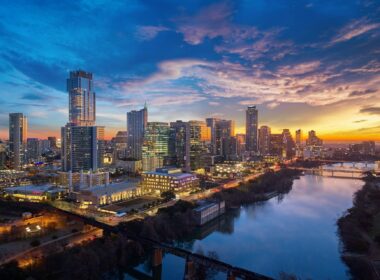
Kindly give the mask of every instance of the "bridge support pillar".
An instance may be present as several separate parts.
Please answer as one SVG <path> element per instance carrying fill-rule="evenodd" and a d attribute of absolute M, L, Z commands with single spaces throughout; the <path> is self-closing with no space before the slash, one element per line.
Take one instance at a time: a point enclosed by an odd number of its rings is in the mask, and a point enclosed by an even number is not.
<path fill-rule="evenodd" d="M 162 265 L 162 257 L 163 259 L 162 253 L 162 249 L 160 248 L 154 248 L 153 255 L 153 267 L 157 267 Z"/>
<path fill-rule="evenodd" d="M 184 280 L 195 280 L 196 278 L 196 271 L 194 262 L 188 258 L 187 257 L 185 267 L 185 271 Z"/>
<path fill-rule="evenodd" d="M 232 273 L 234 272 L 229 271 L 227 275 L 227 280 L 235 280 L 236 278 L 234 274 Z"/>

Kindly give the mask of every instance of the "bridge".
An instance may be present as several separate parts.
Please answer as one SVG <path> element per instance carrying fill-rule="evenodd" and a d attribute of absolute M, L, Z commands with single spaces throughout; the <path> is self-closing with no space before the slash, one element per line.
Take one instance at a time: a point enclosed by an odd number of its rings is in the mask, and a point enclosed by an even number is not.
<path fill-rule="evenodd" d="M 313 168 L 299 167 L 286 167 L 290 169 L 295 169 L 303 171 L 308 174 L 321 175 L 319 176 L 331 177 L 344 178 L 361 179 L 364 175 L 364 173 L 369 172 L 375 172 L 380 170 L 375 167 L 370 167 L 368 162 L 349 162 L 352 164 L 349 166 L 345 165 L 346 162 L 340 162 L 334 161 L 334 163 L 340 163 L 340 166 L 322 166 Z M 363 166 L 359 167 L 359 165 L 360 164 Z"/>
<path fill-rule="evenodd" d="M 195 253 L 144 237 L 128 235 L 118 227 L 109 225 L 98 221 L 92 218 L 87 217 L 48 205 L 52 211 L 56 211 L 66 215 L 72 218 L 81 220 L 84 223 L 103 230 L 105 235 L 112 234 L 122 234 L 130 240 L 135 241 L 153 248 L 153 276 L 146 275 L 143 273 L 135 270 L 131 270 L 130 273 L 142 279 L 161 279 L 161 273 L 163 257 L 163 253 L 168 253 L 186 259 L 184 280 L 193 280 L 197 279 L 196 274 L 196 264 L 216 271 L 225 273 L 227 276 L 227 280 L 233 280 L 237 278 L 247 280 L 270 280 L 271 278 L 245 269 L 233 266 L 224 262 L 199 254 Z"/>

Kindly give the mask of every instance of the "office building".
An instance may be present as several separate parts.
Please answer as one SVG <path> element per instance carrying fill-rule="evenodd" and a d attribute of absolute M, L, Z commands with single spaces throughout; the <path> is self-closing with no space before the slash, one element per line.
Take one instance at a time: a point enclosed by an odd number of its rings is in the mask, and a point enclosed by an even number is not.
<path fill-rule="evenodd" d="M 238 156 L 240 156 L 241 157 L 245 151 L 245 134 L 236 134 L 237 144 L 237 152 Z"/>
<path fill-rule="evenodd" d="M 283 157 L 289 159 L 295 156 L 295 143 L 289 129 L 283 129 L 282 135 L 283 137 Z"/>
<path fill-rule="evenodd" d="M 266 126 L 261 126 L 259 130 L 258 145 L 259 150 L 260 154 L 261 155 L 265 156 L 270 154 L 270 141 L 271 131 L 270 127 Z"/>
<path fill-rule="evenodd" d="M 313 130 L 312 130 L 308 132 L 308 139 L 306 141 L 306 146 L 323 146 L 323 141 L 317 136 L 315 131 Z"/>
<path fill-rule="evenodd" d="M 58 148 L 57 139 L 57 138 L 53 136 L 49 136 L 51 137 L 48 137 L 48 141 L 50 142 L 50 148 L 53 150 Z"/>
<path fill-rule="evenodd" d="M 25 164 L 26 160 L 26 152 L 27 130 L 27 118 L 21 113 L 9 113 L 9 149 L 10 167 L 14 169 L 19 169 Z"/>
<path fill-rule="evenodd" d="M 41 143 L 39 139 L 37 138 L 28 138 L 27 141 L 27 160 L 29 163 L 33 162 L 37 162 L 41 160 L 41 153 L 42 155 L 41 147 Z"/>
<path fill-rule="evenodd" d="M 68 79 L 67 80 L 67 90 L 69 94 L 69 123 L 78 126 L 94 126 L 95 124 L 96 113 L 95 110 L 95 93 L 93 90 L 93 78 L 92 73 L 87 72 L 80 70 L 75 71 L 71 71 Z"/>
<path fill-rule="evenodd" d="M 144 188 L 144 192 L 152 192 L 158 194 L 167 191 L 180 192 L 196 190 L 199 186 L 199 180 L 196 175 L 188 173 L 182 173 L 182 169 L 170 168 L 160 168 L 152 172 L 144 172 L 142 175 L 142 187 Z"/>
<path fill-rule="evenodd" d="M 148 122 L 147 127 L 145 131 L 143 144 L 142 151 L 142 165 L 143 171 L 154 171 L 156 168 L 163 167 L 164 159 L 168 156 L 169 134 L 169 124 L 164 122 Z"/>
<path fill-rule="evenodd" d="M 270 137 L 270 155 L 275 156 L 282 157 L 283 153 L 283 135 L 281 134 L 271 134 Z"/>
<path fill-rule="evenodd" d="M 232 120 L 224 120 L 216 118 L 207 118 L 206 121 L 207 125 L 210 129 L 211 135 L 211 153 L 214 155 L 218 155 L 222 156 L 222 139 L 224 138 L 228 138 L 235 135 L 235 122 Z"/>
<path fill-rule="evenodd" d="M 113 154 L 114 160 L 115 162 L 120 159 L 126 159 L 128 156 L 128 145 L 127 143 L 128 135 L 127 131 L 118 131 L 116 135 L 112 140 L 113 145 L 113 149 L 114 155 Z"/>
<path fill-rule="evenodd" d="M 184 122 L 180 120 L 175 121 L 170 123 L 169 142 L 169 150 L 168 165 L 174 165 L 186 171 L 190 171 L 190 126 L 188 122 Z"/>
<path fill-rule="evenodd" d="M 61 129 L 62 138 L 63 142 L 62 147 L 62 170 L 67 172 L 68 171 L 76 172 L 93 170 L 96 171 L 102 165 L 104 150 L 104 127 L 100 126 L 73 126 L 69 124 Z"/>
<path fill-rule="evenodd" d="M 256 107 L 257 106 L 249 106 L 246 111 L 246 151 L 247 151 L 251 153 L 256 153 L 258 150 L 258 111 Z"/>
<path fill-rule="evenodd" d="M 238 145 L 237 138 L 232 136 L 228 137 L 226 137 L 222 138 L 221 152 L 224 159 L 225 160 L 238 160 Z"/>
<path fill-rule="evenodd" d="M 208 153 L 207 144 L 205 144 L 211 140 L 210 128 L 206 124 L 204 121 L 189 120 L 190 130 L 190 159 L 191 169 L 194 170 L 205 167 L 205 163 L 204 156 Z"/>
<path fill-rule="evenodd" d="M 148 112 L 146 104 L 143 109 L 137 111 L 135 110 L 131 111 L 127 113 L 127 119 L 128 145 L 129 155 L 133 158 L 138 160 L 142 160 L 142 147 L 144 139 L 144 133 L 146 129 L 148 120 Z"/>

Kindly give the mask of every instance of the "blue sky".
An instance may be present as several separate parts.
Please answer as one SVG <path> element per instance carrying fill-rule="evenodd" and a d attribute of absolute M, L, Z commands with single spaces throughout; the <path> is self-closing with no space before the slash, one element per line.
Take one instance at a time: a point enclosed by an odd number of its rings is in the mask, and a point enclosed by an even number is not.
<path fill-rule="evenodd" d="M 277 0 L 214 1 L 176 1 L 172 0 L 128 1 L 16 1 L 3 1 L 0 13 L 0 137 L 7 138 L 8 112 L 23 112 L 29 117 L 29 135 L 34 136 L 59 135 L 59 128 L 67 122 L 68 100 L 64 82 L 70 70 L 81 69 L 93 72 L 97 97 L 97 123 L 105 126 L 109 136 L 125 128 L 125 115 L 127 111 L 140 108 L 147 100 L 149 111 L 149 120 L 166 121 L 198 119 L 214 116 L 235 120 L 240 132 L 244 125 L 244 110 L 247 105 L 256 104 L 260 111 L 260 124 L 271 126 L 274 132 L 283 128 L 315 129 L 329 139 L 380 139 L 380 5 L 378 1 L 331 0 L 327 1 Z"/>

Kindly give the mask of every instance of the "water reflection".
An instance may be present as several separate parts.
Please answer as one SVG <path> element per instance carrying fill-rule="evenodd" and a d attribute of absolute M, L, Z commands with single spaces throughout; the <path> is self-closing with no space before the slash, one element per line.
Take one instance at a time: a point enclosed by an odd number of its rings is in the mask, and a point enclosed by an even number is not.
<path fill-rule="evenodd" d="M 259 203 L 233 210 L 222 217 L 206 225 L 193 234 L 189 242 L 181 242 L 178 246 L 194 251 L 201 250 L 206 253 L 211 251 L 216 253 L 222 261 L 277 278 L 280 272 L 293 273 L 302 278 L 321 279 L 348 279 L 347 268 L 340 258 L 339 247 L 339 239 L 336 233 L 336 221 L 347 208 L 351 207 L 353 193 L 362 187 L 363 183 L 359 180 L 332 178 L 310 175 L 306 175 L 295 181 L 291 192 L 281 197 L 277 197 L 265 202 Z M 162 279 L 182 279 L 184 271 L 184 260 L 171 255 L 165 255 L 162 270 Z M 149 270 L 149 267 L 139 266 L 143 270 Z"/>

